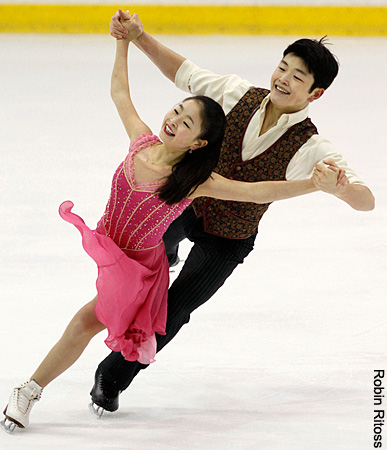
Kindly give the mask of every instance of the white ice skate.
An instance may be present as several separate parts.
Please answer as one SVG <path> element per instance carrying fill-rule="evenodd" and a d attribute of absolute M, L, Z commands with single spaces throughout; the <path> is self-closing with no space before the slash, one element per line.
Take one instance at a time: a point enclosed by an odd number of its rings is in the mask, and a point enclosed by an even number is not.
<path fill-rule="evenodd" d="M 23 428 L 27 427 L 29 423 L 29 415 L 34 404 L 35 403 L 40 400 L 43 388 L 37 384 L 34 380 L 31 380 L 18 387 L 14 388 L 10 396 L 9 402 L 4 411 L 5 418 L 1 423 L 2 428 L 8 433 L 12 433 L 16 427 Z"/>

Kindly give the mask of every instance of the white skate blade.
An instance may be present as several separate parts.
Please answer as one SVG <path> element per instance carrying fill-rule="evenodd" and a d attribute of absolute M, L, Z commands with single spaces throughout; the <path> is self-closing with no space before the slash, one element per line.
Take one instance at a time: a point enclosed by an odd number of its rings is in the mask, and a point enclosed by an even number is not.
<path fill-rule="evenodd" d="M 17 428 L 19 428 L 18 425 L 9 419 L 7 418 L 4 419 L 4 420 L 0 422 L 1 426 L 4 430 L 6 432 L 9 434 L 13 433 L 13 431 Z"/>
<path fill-rule="evenodd" d="M 101 419 L 103 414 L 105 411 L 105 409 L 97 405 L 93 402 L 92 401 L 89 405 L 89 409 L 91 413 L 97 417 L 99 419 Z"/>

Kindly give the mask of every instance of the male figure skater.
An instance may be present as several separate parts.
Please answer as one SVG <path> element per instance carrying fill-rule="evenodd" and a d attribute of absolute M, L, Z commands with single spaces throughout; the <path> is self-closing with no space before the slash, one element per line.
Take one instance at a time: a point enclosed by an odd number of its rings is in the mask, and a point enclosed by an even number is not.
<path fill-rule="evenodd" d="M 321 40 L 300 39 L 287 48 L 272 75 L 269 90 L 259 88 L 235 75 L 221 76 L 202 69 L 166 47 L 144 31 L 138 16 L 119 11 L 113 16 L 110 30 L 113 37 L 120 39 L 125 37 L 126 29 L 137 30 L 138 36 L 135 43 L 178 88 L 196 95 L 207 95 L 221 104 L 227 116 L 228 125 L 217 170 L 220 174 L 229 178 L 244 181 L 303 179 L 309 177 L 318 162 L 321 172 L 327 170 L 322 161 L 329 159 L 346 172 L 347 179 L 340 180 L 334 189 L 320 184 L 318 188 L 344 201 L 356 210 L 369 211 L 374 208 L 374 197 L 370 190 L 356 175 L 330 143 L 318 135 L 317 130 L 308 117 L 308 105 L 321 97 L 338 73 L 338 62 Z M 166 336 L 157 336 L 158 351 L 171 341 L 183 325 L 189 321 L 191 313 L 211 297 L 252 250 L 257 234 L 259 221 L 269 206 L 202 198 L 196 200 L 170 227 L 164 236 L 164 240 L 170 264 L 174 265 L 178 258 L 177 252 L 179 242 L 188 237 L 194 244 L 180 273 L 169 290 Z M 124 360 L 120 353 L 112 352 L 97 368 L 94 385 L 91 392 L 92 405 L 99 416 L 104 410 L 113 411 L 118 409 L 118 395 L 128 387 L 139 371 L 148 366 Z"/>

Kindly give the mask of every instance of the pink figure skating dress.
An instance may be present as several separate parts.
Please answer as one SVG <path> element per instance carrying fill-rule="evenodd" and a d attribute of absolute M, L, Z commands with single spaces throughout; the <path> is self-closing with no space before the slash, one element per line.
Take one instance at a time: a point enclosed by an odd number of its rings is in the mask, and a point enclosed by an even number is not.
<path fill-rule="evenodd" d="M 94 231 L 88 228 L 82 218 L 71 212 L 73 204 L 70 200 L 60 204 L 59 211 L 62 218 L 71 223 L 81 232 L 83 249 L 94 259 L 98 267 L 97 289 L 98 293 L 98 301 L 95 308 L 96 318 L 107 327 L 108 336 L 104 343 L 112 350 L 121 352 L 125 359 L 131 361 L 137 360 L 145 365 L 153 362 L 156 351 L 156 339 L 154 333 L 165 334 L 165 329 L 167 310 L 167 293 L 169 281 L 168 263 L 162 238 L 169 225 L 190 204 L 190 200 L 186 199 L 177 204 L 169 206 L 154 193 L 164 181 L 150 182 L 135 182 L 135 157 L 138 152 L 139 165 L 146 177 L 147 163 L 147 154 L 150 146 L 161 142 L 157 136 L 145 133 L 131 142 L 128 155 L 115 172 L 112 183 L 110 198 L 103 216 Z"/>

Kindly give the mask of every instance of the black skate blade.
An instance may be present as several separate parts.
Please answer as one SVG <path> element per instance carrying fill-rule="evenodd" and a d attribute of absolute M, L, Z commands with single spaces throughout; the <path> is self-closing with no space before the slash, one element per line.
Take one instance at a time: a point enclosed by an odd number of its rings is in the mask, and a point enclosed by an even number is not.
<path fill-rule="evenodd" d="M 92 401 L 89 405 L 89 409 L 91 413 L 97 417 L 99 419 L 101 419 L 105 410 L 105 409 L 99 406 L 93 402 Z"/>

